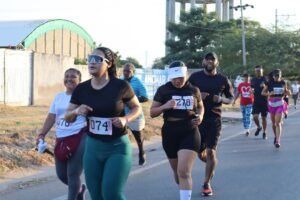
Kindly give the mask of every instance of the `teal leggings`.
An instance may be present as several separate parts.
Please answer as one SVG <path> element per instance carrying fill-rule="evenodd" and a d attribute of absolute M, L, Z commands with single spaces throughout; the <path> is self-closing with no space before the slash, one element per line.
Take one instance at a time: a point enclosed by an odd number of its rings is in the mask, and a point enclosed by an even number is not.
<path fill-rule="evenodd" d="M 130 172 L 132 159 L 132 151 L 130 141 L 127 134 L 110 142 L 103 142 L 100 140 L 88 136 L 86 141 L 84 157 L 84 170 L 87 187 L 91 196 L 92 200 L 126 200 L 123 191 Z"/>

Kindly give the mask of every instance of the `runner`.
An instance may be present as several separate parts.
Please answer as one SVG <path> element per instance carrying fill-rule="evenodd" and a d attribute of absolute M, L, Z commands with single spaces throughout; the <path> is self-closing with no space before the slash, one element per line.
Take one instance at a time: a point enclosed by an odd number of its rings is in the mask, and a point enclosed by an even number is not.
<path fill-rule="evenodd" d="M 203 196 L 209 196 L 213 195 L 213 191 L 211 187 L 211 182 L 217 162 L 217 153 L 216 153 L 218 141 L 221 133 L 222 122 L 221 119 L 221 110 L 222 104 L 232 104 L 234 96 L 233 95 L 233 88 L 229 80 L 224 76 L 217 72 L 217 68 L 219 64 L 218 58 L 214 51 L 206 54 L 202 62 L 204 69 L 203 71 L 195 72 L 190 76 L 189 81 L 200 89 L 203 102 L 205 110 L 203 121 L 200 125 L 199 128 L 201 135 L 201 146 L 199 154 L 199 158 L 206 163 L 205 176 L 202 193 Z"/>
<path fill-rule="evenodd" d="M 200 134 L 197 127 L 201 122 L 203 118 L 204 110 L 199 89 L 191 85 L 187 80 L 187 68 L 183 62 L 179 61 L 175 61 L 169 65 L 168 73 L 170 81 L 159 87 L 155 95 L 150 111 L 151 117 L 156 117 L 163 113 L 164 123 L 162 129 L 162 144 L 165 152 L 169 160 L 170 165 L 173 171 L 176 183 L 179 185 L 180 193 L 180 200 L 190 200 L 192 192 L 192 171 L 193 165 L 200 147 Z"/>
<path fill-rule="evenodd" d="M 126 124 L 133 120 L 141 114 L 141 107 L 131 87 L 127 82 L 116 77 L 116 55 L 109 49 L 105 47 L 97 47 L 88 58 L 88 69 L 93 78 L 78 85 L 73 94 L 69 106 L 68 111 L 65 117 L 68 122 L 74 121 L 78 116 L 85 115 L 88 119 L 89 125 L 89 129 L 87 133 L 86 146 L 84 156 L 84 169 L 87 187 L 90 193 L 92 200 L 124 200 L 126 199 L 123 193 L 126 182 L 128 178 L 131 167 L 132 157 L 132 150 L 129 138 L 128 139 Z M 131 111 L 128 115 L 124 116 L 124 111 L 125 105 L 129 107 Z"/>
<path fill-rule="evenodd" d="M 282 118 L 284 113 L 287 108 L 287 105 L 283 98 L 284 98 L 285 95 L 290 95 L 291 93 L 287 86 L 286 82 L 281 79 L 281 69 L 277 69 L 273 71 L 273 80 L 271 80 L 266 83 L 262 92 L 262 95 L 269 97 L 268 100 L 268 111 L 269 111 L 272 123 L 272 126 L 274 134 L 274 144 L 277 149 L 281 146 L 280 140 L 282 132 Z"/>
<path fill-rule="evenodd" d="M 249 136 L 250 132 L 251 122 L 251 117 L 252 109 L 254 98 L 252 92 L 250 80 L 250 75 L 246 73 L 242 76 L 244 77 L 244 82 L 240 83 L 238 87 L 237 92 L 234 99 L 233 105 L 234 105 L 236 100 L 240 97 L 240 106 L 242 114 L 244 128 L 246 131 L 246 136 Z"/>
<path fill-rule="evenodd" d="M 56 131 L 56 149 L 59 142 L 71 138 L 78 137 L 79 144 L 76 147 L 76 151 L 74 151 L 73 155 L 68 159 L 61 160 L 57 154 L 55 154 L 55 163 L 56 173 L 58 177 L 62 182 L 68 186 L 68 200 L 84 200 L 85 189 L 85 185 L 81 183 L 80 177 L 82 173 L 83 167 L 82 161 L 84 149 L 85 139 L 85 133 L 82 132 L 84 127 L 86 126 L 86 119 L 82 116 L 77 117 L 76 121 L 72 123 L 67 123 L 64 119 L 64 115 L 66 111 L 72 94 L 76 86 L 80 83 L 81 79 L 81 72 L 74 68 L 70 68 L 65 71 L 64 78 L 64 84 L 66 91 L 58 93 L 55 97 L 50 107 L 48 115 L 44 123 L 42 130 L 38 136 L 37 140 L 38 142 L 41 138 L 44 142 L 45 137 L 53 126 L 55 123 Z"/>
<path fill-rule="evenodd" d="M 292 85 L 291 86 L 292 95 L 294 103 L 294 107 L 296 110 L 297 106 L 297 101 L 299 96 L 300 90 L 300 84 L 299 86 L 298 81 L 294 81 Z"/>
<path fill-rule="evenodd" d="M 267 139 L 266 129 L 267 127 L 267 122 L 268 104 L 267 97 L 263 96 L 261 93 L 266 81 L 265 77 L 263 75 L 263 70 L 262 66 L 258 65 L 255 68 L 255 76 L 251 81 L 251 86 L 254 91 L 254 100 L 252 113 L 253 117 L 253 119 L 257 127 L 257 128 L 254 135 L 258 136 L 261 130 L 263 130 L 262 139 Z M 261 114 L 261 120 L 262 118 L 261 124 L 259 118 L 259 114 Z"/>
<path fill-rule="evenodd" d="M 134 91 L 140 103 L 142 103 L 148 101 L 149 99 L 146 89 L 143 83 L 135 76 L 134 77 L 135 66 L 131 63 L 126 63 L 123 67 L 123 72 L 124 80 L 125 80 L 130 84 Z M 143 130 L 145 126 L 145 118 L 143 112 L 138 118 L 127 124 L 129 128 L 133 134 L 138 146 L 139 152 L 139 165 L 144 165 L 146 162 L 146 155 L 143 147 L 144 137 Z M 126 108 L 125 106 L 125 114 L 129 113 L 130 111 L 127 106 Z"/>

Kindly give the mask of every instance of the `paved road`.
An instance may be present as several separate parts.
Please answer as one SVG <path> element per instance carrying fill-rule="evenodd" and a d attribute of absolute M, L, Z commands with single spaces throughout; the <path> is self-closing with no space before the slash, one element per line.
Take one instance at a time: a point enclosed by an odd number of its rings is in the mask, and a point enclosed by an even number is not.
<path fill-rule="evenodd" d="M 269 125 L 268 130 L 268 140 L 262 140 L 261 135 L 254 137 L 254 127 L 249 137 L 245 136 L 240 122 L 232 123 L 226 123 L 224 126 L 220 143 L 218 149 L 218 153 L 219 163 L 212 184 L 215 195 L 208 199 L 225 200 L 264 200 L 268 199 L 277 200 L 300 200 L 300 173 L 298 172 L 300 168 L 300 157 L 298 157 L 300 136 L 300 110 L 290 109 L 290 113 L 288 118 L 284 120 L 284 131 L 280 149 L 276 149 L 273 145 L 273 135 Z M 178 190 L 176 184 L 174 183 L 170 167 L 162 150 L 160 142 L 157 141 L 147 147 L 148 162 L 146 166 L 140 168 L 137 164 L 137 154 L 135 148 L 133 167 L 125 192 L 128 200 L 174 200 L 179 199 Z M 31 181 L 24 182 L 22 187 L 15 187 L 9 190 L 1 191 L 1 200 L 19 200 L 23 199 L 40 200 L 64 200 L 67 188 L 56 179 L 54 173 L 53 175 Z M 193 177 L 194 184 L 192 199 L 205 199 L 199 195 L 203 179 L 204 166 L 198 159 L 194 166 Z"/>

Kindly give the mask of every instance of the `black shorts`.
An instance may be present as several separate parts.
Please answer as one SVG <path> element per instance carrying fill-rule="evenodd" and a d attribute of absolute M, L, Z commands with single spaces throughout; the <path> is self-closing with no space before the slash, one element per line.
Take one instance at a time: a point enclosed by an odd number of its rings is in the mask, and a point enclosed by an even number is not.
<path fill-rule="evenodd" d="M 292 96 L 295 101 L 298 99 L 298 92 L 297 94 L 293 94 Z"/>
<path fill-rule="evenodd" d="M 268 106 L 267 102 L 265 103 L 254 103 L 253 105 L 252 114 L 261 114 L 262 117 L 266 117 L 268 113 Z"/>
<path fill-rule="evenodd" d="M 216 150 L 216 149 L 221 132 L 222 122 L 221 117 L 210 117 L 212 118 L 206 117 L 202 122 L 199 127 L 200 132 L 201 136 L 201 141 L 200 152 L 201 152 L 207 148 L 213 149 Z"/>
<path fill-rule="evenodd" d="M 175 159 L 178 157 L 177 154 L 179 150 L 184 149 L 192 150 L 193 151 L 198 152 L 200 147 L 200 135 L 198 127 L 191 124 L 191 120 L 183 120 L 181 121 L 165 121 L 163 126 L 162 129 L 162 142 L 163 148 L 166 154 L 169 159 Z"/>
<path fill-rule="evenodd" d="M 287 104 L 288 106 L 289 104 L 289 98 L 287 97 L 282 98 L 284 99 L 284 100 Z"/>

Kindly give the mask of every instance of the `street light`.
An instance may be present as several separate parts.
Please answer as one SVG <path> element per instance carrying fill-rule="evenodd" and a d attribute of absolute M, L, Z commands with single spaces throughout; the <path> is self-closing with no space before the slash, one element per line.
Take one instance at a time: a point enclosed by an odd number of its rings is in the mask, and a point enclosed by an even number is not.
<path fill-rule="evenodd" d="M 242 52 L 243 66 L 246 73 L 248 70 L 247 71 L 246 54 L 246 50 L 245 33 L 245 28 L 244 23 L 243 10 L 244 10 L 248 7 L 254 8 L 254 6 L 252 5 L 247 4 L 243 5 L 242 2 L 242 0 L 240 0 L 240 5 L 236 6 L 230 6 L 230 9 L 235 9 L 237 12 L 239 8 L 241 12 L 241 23 L 242 39 Z"/>

